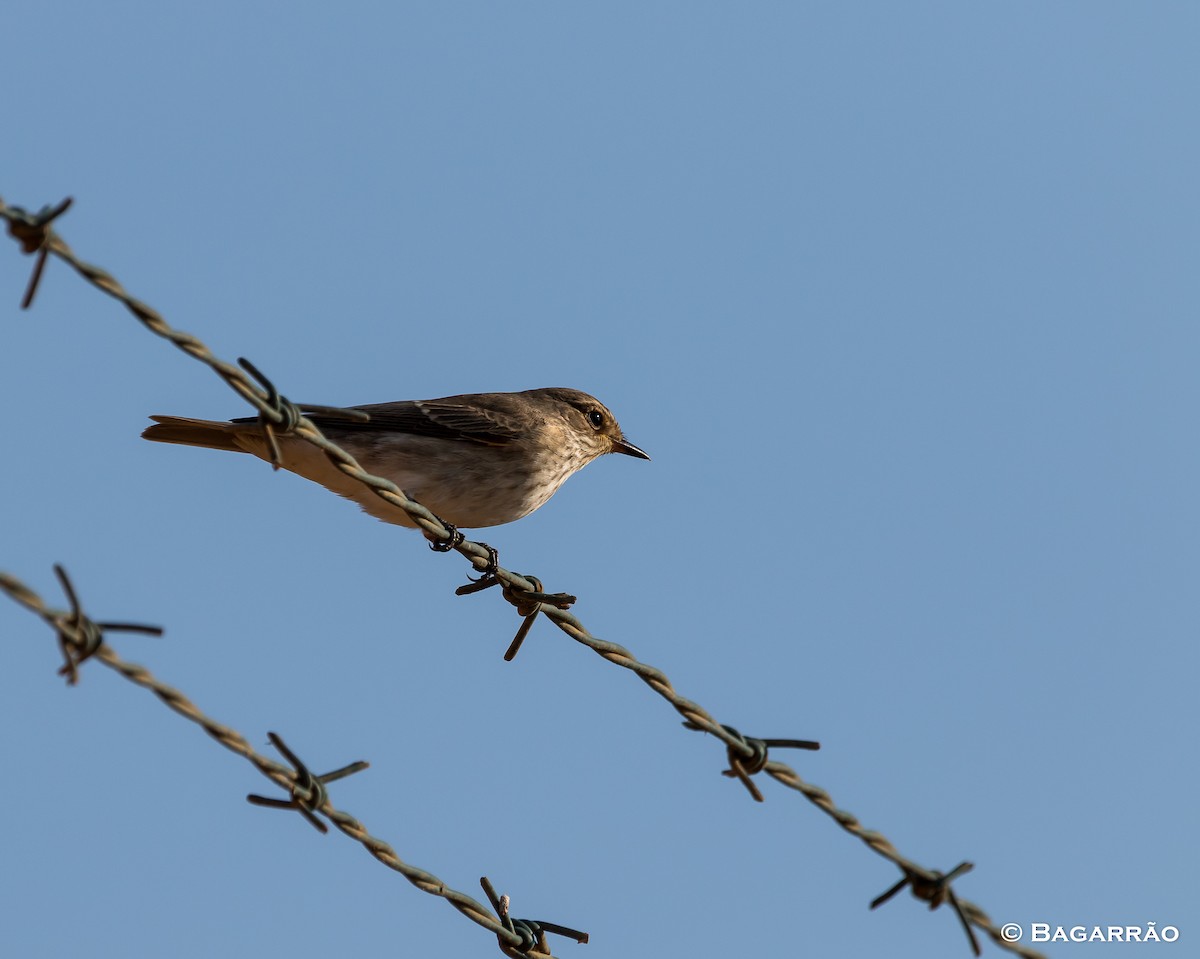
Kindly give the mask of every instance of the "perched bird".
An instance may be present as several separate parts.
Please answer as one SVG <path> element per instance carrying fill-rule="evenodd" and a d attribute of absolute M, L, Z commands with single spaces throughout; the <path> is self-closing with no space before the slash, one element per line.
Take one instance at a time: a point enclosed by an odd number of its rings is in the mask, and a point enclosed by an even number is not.
<path fill-rule="evenodd" d="M 483 528 L 519 520 L 544 504 L 570 475 L 605 453 L 621 453 L 648 460 L 650 456 L 626 440 L 612 413 L 594 397 L 570 388 L 543 388 L 514 393 L 465 394 L 429 400 L 384 403 L 349 408 L 370 415 L 366 422 L 355 422 L 320 414 L 307 414 L 328 438 L 349 452 L 369 473 L 386 478 L 446 522 L 458 527 Z M 282 468 L 314 481 L 360 505 L 369 514 L 392 524 L 415 527 L 407 513 L 383 500 L 363 484 L 341 472 L 319 448 L 294 435 L 277 436 Z M 141 434 L 148 440 L 250 453 L 270 462 L 269 444 L 256 418 L 220 422 L 169 416 L 151 416 L 155 423 Z"/>

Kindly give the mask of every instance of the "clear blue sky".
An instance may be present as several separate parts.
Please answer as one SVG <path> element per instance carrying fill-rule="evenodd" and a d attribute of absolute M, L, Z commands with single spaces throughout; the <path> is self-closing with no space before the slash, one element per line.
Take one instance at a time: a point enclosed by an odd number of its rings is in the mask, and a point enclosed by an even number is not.
<path fill-rule="evenodd" d="M 820 739 L 821 753 L 780 755 L 911 857 L 935 869 L 977 863 L 956 888 L 1003 923 L 1172 924 L 1196 938 L 1197 762 L 1200 212 L 1200 9 L 1189 3 L 886 4 L 203 4 L 40 2 L 7 9 L 0 76 L 7 91 L 0 196 L 25 207 L 76 197 L 60 229 L 72 246 L 225 357 L 250 356 L 295 400 L 337 405 L 564 384 L 597 394 L 654 462 L 612 457 L 588 467 L 532 518 L 484 534 L 508 565 L 581 597 L 575 611 L 590 629 L 665 670 L 681 693 L 751 735 Z M 636 679 L 541 622 L 513 665 L 500 659 L 520 620 L 497 595 L 454 597 L 469 567 L 319 489 L 245 457 L 144 443 L 138 435 L 152 412 L 228 418 L 249 410 L 208 371 L 146 332 L 117 305 L 53 262 L 33 311 L 16 310 L 31 263 L 9 242 L 0 256 L 0 391 L 8 415 L 0 487 L 0 565 L 58 602 L 50 564 L 65 562 L 93 616 L 164 624 L 166 638 L 115 637 L 115 646 L 261 746 L 275 729 L 318 771 L 366 758 L 373 768 L 335 786 L 334 798 L 412 862 L 480 899 L 480 874 L 512 896 L 514 913 L 589 930 L 592 944 L 554 943 L 559 957 L 710 955 L 966 957 L 955 917 L 902 896 L 871 914 L 866 905 L 899 874 L 798 796 L 764 780 L 764 805 L 718 774 L 725 756 Z M 94 663 L 66 690 L 50 631 L 12 603 L 0 602 L 0 753 L 6 773 L 0 883 L 6 956 L 492 956 L 488 934 L 373 862 L 353 843 L 242 799 L 272 786 L 156 700 Z M 1139 951 L 1092 945 L 1049 949 L 1056 955 Z"/>

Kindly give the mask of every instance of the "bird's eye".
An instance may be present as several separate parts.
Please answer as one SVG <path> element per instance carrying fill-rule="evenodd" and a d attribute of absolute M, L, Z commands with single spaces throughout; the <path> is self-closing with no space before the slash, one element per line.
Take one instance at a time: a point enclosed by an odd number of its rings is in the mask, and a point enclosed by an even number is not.
<path fill-rule="evenodd" d="M 590 423 L 594 428 L 599 429 L 604 425 L 604 417 L 602 413 L 596 409 L 588 413 L 588 419 Z"/>

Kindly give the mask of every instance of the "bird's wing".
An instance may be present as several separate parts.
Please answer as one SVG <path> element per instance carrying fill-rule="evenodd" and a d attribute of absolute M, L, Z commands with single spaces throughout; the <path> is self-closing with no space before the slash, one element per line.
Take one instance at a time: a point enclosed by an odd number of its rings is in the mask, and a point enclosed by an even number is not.
<path fill-rule="evenodd" d="M 520 424 L 510 414 L 489 404 L 480 404 L 467 397 L 449 397 L 442 399 L 419 401 L 401 401 L 351 407 L 369 414 L 369 422 L 357 422 L 319 414 L 309 414 L 309 418 L 324 431 L 344 433 L 394 432 L 435 438 L 474 442 L 489 445 L 505 445 L 520 435 Z M 234 422 L 250 422 L 253 417 Z"/>

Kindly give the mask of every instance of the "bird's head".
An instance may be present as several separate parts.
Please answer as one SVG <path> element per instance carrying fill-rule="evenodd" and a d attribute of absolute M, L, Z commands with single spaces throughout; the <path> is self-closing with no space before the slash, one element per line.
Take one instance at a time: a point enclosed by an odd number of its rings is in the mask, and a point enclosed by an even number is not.
<path fill-rule="evenodd" d="M 609 453 L 620 453 L 649 461 L 649 455 L 626 439 L 617 421 L 609 409 L 594 397 L 581 391 L 567 388 L 547 388 L 536 391 L 552 402 L 565 421 L 576 442 L 586 451 L 590 459 Z"/>

